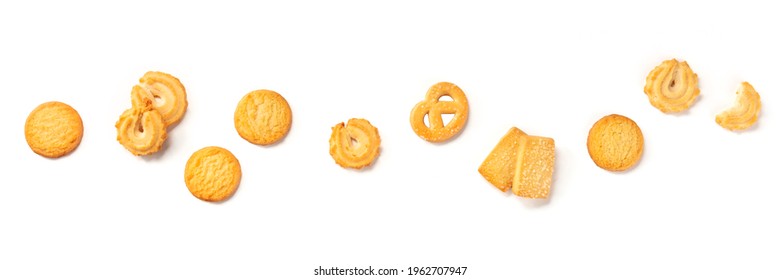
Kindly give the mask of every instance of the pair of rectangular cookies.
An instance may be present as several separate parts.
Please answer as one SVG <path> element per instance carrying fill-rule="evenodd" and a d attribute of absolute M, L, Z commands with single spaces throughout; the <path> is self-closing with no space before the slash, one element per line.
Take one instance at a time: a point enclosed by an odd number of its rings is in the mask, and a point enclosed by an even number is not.
<path fill-rule="evenodd" d="M 552 138 L 528 135 L 516 127 L 512 127 L 494 148 L 478 169 L 479 173 L 494 186 L 505 193 L 510 187 L 515 195 L 528 198 L 547 198 L 550 191 L 555 158 L 555 144 Z"/>

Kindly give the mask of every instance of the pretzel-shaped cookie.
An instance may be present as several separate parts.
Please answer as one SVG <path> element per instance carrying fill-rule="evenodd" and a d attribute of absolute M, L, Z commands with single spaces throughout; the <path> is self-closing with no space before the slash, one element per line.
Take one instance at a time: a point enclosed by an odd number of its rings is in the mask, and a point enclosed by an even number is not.
<path fill-rule="evenodd" d="M 144 89 L 136 84 L 131 92 L 132 108 L 124 111 L 115 125 L 117 132 L 117 140 L 129 151 L 135 155 L 147 155 L 159 151 L 167 137 L 166 129 L 164 121 L 160 112 L 154 109 L 152 100 L 148 98 Z"/>
<path fill-rule="evenodd" d="M 648 97 L 651 104 L 664 113 L 679 112 L 686 110 L 693 104 L 699 94 L 698 81 L 698 77 L 692 70 L 686 62 L 678 62 L 675 58 L 664 62 L 652 70 L 647 77 L 644 91 Z"/>
<path fill-rule="evenodd" d="M 153 101 L 153 106 L 162 116 L 166 127 L 178 122 L 183 116 L 188 105 L 186 97 L 186 92 L 184 87 L 180 81 L 175 77 L 166 73 L 153 71 L 149 71 L 139 79 L 140 85 L 144 88 L 148 98 Z"/>
<path fill-rule="evenodd" d="M 380 153 L 380 137 L 377 128 L 372 125 L 365 119 L 350 119 L 346 124 L 340 123 L 332 128 L 332 134 L 329 141 L 330 147 L 330 153 L 338 165 L 347 168 L 360 169 L 373 163 Z"/>
<path fill-rule="evenodd" d="M 464 93 L 458 86 L 448 82 L 441 82 L 432 86 L 428 91 L 424 100 L 418 103 L 413 109 L 410 116 L 410 123 L 415 133 L 422 138 L 430 142 L 441 142 L 451 138 L 459 132 L 465 124 L 468 117 L 468 102 Z M 440 114 L 455 114 L 450 122 L 445 125 Z M 443 96 L 450 96 L 454 101 L 438 101 Z M 428 114 L 429 126 L 425 125 L 424 119 Z"/>

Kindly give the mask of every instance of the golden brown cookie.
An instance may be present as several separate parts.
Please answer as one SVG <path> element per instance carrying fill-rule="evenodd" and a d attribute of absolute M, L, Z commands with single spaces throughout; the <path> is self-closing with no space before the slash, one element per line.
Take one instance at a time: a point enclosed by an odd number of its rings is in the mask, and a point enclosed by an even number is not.
<path fill-rule="evenodd" d="M 515 195 L 523 197 L 536 199 L 541 198 L 543 199 L 548 197 L 550 191 L 554 169 L 555 155 L 555 144 L 553 139 L 545 137 L 531 136 L 527 135 L 520 137 L 517 155 L 512 186 L 512 191 Z"/>
<path fill-rule="evenodd" d="M 188 106 L 185 89 L 179 79 L 167 73 L 152 71 L 148 71 L 144 76 L 139 79 L 140 85 L 148 96 L 153 102 L 154 109 L 159 111 L 164 121 L 166 127 L 171 125 L 181 120 Z"/>
<path fill-rule="evenodd" d="M 418 103 L 413 109 L 410 115 L 410 123 L 415 133 L 420 137 L 430 142 L 441 142 L 449 139 L 461 131 L 467 121 L 469 108 L 468 102 L 464 93 L 459 87 L 451 83 L 445 82 L 441 82 L 432 86 L 428 91 L 424 100 Z M 454 114 L 453 118 L 446 124 L 443 123 L 441 114 Z M 449 96 L 454 101 L 439 101 L 442 96 Z M 424 121 L 427 116 L 430 124 L 427 127 Z"/>
<path fill-rule="evenodd" d="M 375 159 L 379 156 L 381 140 L 377 128 L 372 125 L 365 119 L 350 119 L 346 124 L 340 123 L 333 127 L 331 137 L 329 141 L 330 147 L 330 153 L 336 163 L 343 167 L 358 169 L 371 165 Z"/>
<path fill-rule="evenodd" d="M 36 153 L 42 156 L 50 158 L 59 158 L 69 153 L 78 147 L 81 141 L 83 134 L 83 125 L 82 120 L 78 112 L 70 106 L 61 102 L 53 101 L 40 104 L 31 112 L 26 120 L 25 127 L 25 138 L 30 148 Z"/>
<path fill-rule="evenodd" d="M 291 126 L 292 114 L 291 109 L 284 97 L 274 91 L 268 90 L 257 90 L 247 94 L 241 99 L 236 108 L 234 115 L 234 124 L 237 131 L 242 138 L 254 144 L 267 145 L 275 143 L 282 139 L 288 132 Z"/>
<path fill-rule="evenodd" d="M 242 173 L 240 163 L 231 152 L 223 148 L 213 146 L 203 148 L 192 154 L 186 164 L 184 180 L 187 187 L 192 194 L 201 200 L 215 202 L 226 200 L 234 194 L 240 183 Z"/>
<path fill-rule="evenodd" d="M 624 116 L 613 114 L 602 118 L 595 123 L 590 130 L 587 140 L 587 146 L 589 154 L 596 165 L 606 170 L 613 171 L 621 171 L 626 170 L 635 165 L 641 157 L 643 152 L 644 140 L 642 132 L 638 125 L 632 120 Z"/>
<path fill-rule="evenodd" d="M 644 90 L 651 104 L 664 113 L 676 112 L 680 112 L 689 108 L 695 101 L 700 92 L 698 85 L 698 78 L 686 62 L 678 62 L 675 58 L 664 62 L 652 70 L 646 78 L 646 83 Z"/>
<path fill-rule="evenodd" d="M 503 192 L 511 188 L 513 183 L 519 145 L 522 137 L 527 134 L 513 126 L 501 139 L 497 145 L 493 149 L 480 166 L 477 171 L 493 185 Z"/>
<path fill-rule="evenodd" d="M 117 132 L 117 140 L 129 151 L 135 155 L 147 155 L 159 151 L 167 137 L 166 127 L 163 119 L 160 113 L 152 107 L 153 101 L 148 98 L 145 94 L 144 89 L 137 85 L 134 86 L 131 94 L 133 102 L 133 108 L 124 111 L 115 125 Z"/>
<path fill-rule="evenodd" d="M 734 105 L 730 108 L 722 112 L 716 116 L 716 122 L 721 126 L 726 129 L 734 131 L 747 129 L 756 123 L 761 107 L 761 101 L 758 92 L 747 82 L 743 82 L 737 92 L 737 98 Z"/>

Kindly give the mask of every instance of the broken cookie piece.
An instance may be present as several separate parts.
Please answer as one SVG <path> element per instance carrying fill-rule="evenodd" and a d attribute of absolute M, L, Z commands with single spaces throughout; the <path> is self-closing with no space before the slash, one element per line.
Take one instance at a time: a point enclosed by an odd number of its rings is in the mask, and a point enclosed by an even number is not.
<path fill-rule="evenodd" d="M 717 115 L 715 121 L 721 126 L 726 129 L 734 131 L 747 129 L 754 125 L 757 121 L 761 106 L 760 96 L 759 95 L 752 85 L 747 82 L 743 82 L 736 93 L 737 97 L 734 105 L 730 108 Z"/>

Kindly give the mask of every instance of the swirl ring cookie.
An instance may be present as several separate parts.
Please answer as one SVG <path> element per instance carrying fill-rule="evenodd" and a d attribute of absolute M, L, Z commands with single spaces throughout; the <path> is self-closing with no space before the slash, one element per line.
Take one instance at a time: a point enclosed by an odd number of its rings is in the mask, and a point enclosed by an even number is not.
<path fill-rule="evenodd" d="M 652 70 L 647 77 L 644 91 L 648 97 L 651 104 L 664 113 L 676 112 L 680 112 L 689 108 L 695 101 L 700 92 L 698 85 L 698 78 L 686 62 L 678 62 L 675 58 L 664 62 Z"/>
<path fill-rule="evenodd" d="M 234 123 L 236 130 L 241 137 L 252 143 L 262 145 L 269 145 L 280 141 L 288 132 L 291 126 L 292 116 L 292 112 L 290 107 L 284 97 L 274 91 L 268 90 L 257 90 L 246 94 L 239 102 L 234 113 Z"/>
<path fill-rule="evenodd" d="M 370 124 L 366 119 L 349 119 L 346 125 L 344 123 L 340 123 L 333 127 L 331 136 L 329 141 L 330 147 L 330 153 L 337 164 L 345 168 L 349 168 L 360 169 L 372 164 L 375 159 L 379 156 L 380 150 L 380 137 L 377 128 Z"/>
<path fill-rule="evenodd" d="M 725 110 L 716 116 L 716 122 L 721 126 L 726 129 L 734 131 L 747 129 L 754 125 L 758 118 L 761 107 L 761 101 L 758 92 L 747 82 L 743 82 L 737 92 L 737 98 L 733 107 Z"/>
<path fill-rule="evenodd" d="M 193 196 L 205 201 L 216 202 L 222 201 L 231 197 L 235 192 L 239 186 L 242 174 L 240 163 L 231 152 L 221 147 L 212 146 L 203 148 L 193 153 L 186 163 L 184 179 L 187 187 Z"/>
<path fill-rule="evenodd" d="M 642 155 L 644 144 L 644 140 L 643 135 L 639 127 L 634 121 L 622 115 L 613 114 L 604 117 L 597 121 L 592 127 L 589 132 L 587 142 L 588 153 L 596 165 L 606 170 L 613 171 L 621 171 L 626 170 L 633 166 L 638 162 Z"/>
<path fill-rule="evenodd" d="M 164 121 L 166 127 L 178 122 L 183 116 L 188 106 L 185 88 L 178 78 L 166 73 L 153 71 L 149 71 L 139 79 L 140 85 L 153 103 L 155 110 L 159 111 Z"/>
<path fill-rule="evenodd" d="M 420 137 L 430 142 L 441 142 L 449 139 L 462 130 L 467 120 L 469 108 L 467 99 L 463 91 L 457 86 L 451 83 L 445 82 L 441 82 L 432 86 L 428 91 L 424 100 L 418 103 L 413 109 L 410 115 L 410 123 L 415 133 Z M 444 125 L 441 114 L 455 114 L 450 122 Z M 450 96 L 454 101 L 440 101 L 439 99 L 444 96 Z M 429 126 L 426 126 L 424 119 L 428 115 Z"/>
<path fill-rule="evenodd" d="M 53 101 L 41 104 L 34 109 L 29 115 L 25 123 L 25 137 L 29 146 L 35 153 L 48 158 L 58 158 L 67 154 L 76 149 L 79 145 L 83 136 L 83 122 L 78 112 L 70 106 L 61 102 Z"/>
<path fill-rule="evenodd" d="M 136 85 L 131 93 L 133 104 L 133 108 L 124 111 L 115 125 L 117 132 L 117 140 L 129 151 L 136 156 L 152 154 L 160 150 L 167 137 L 167 134 L 163 118 L 159 111 L 153 109 L 153 101 L 149 99 L 140 86 Z"/>

